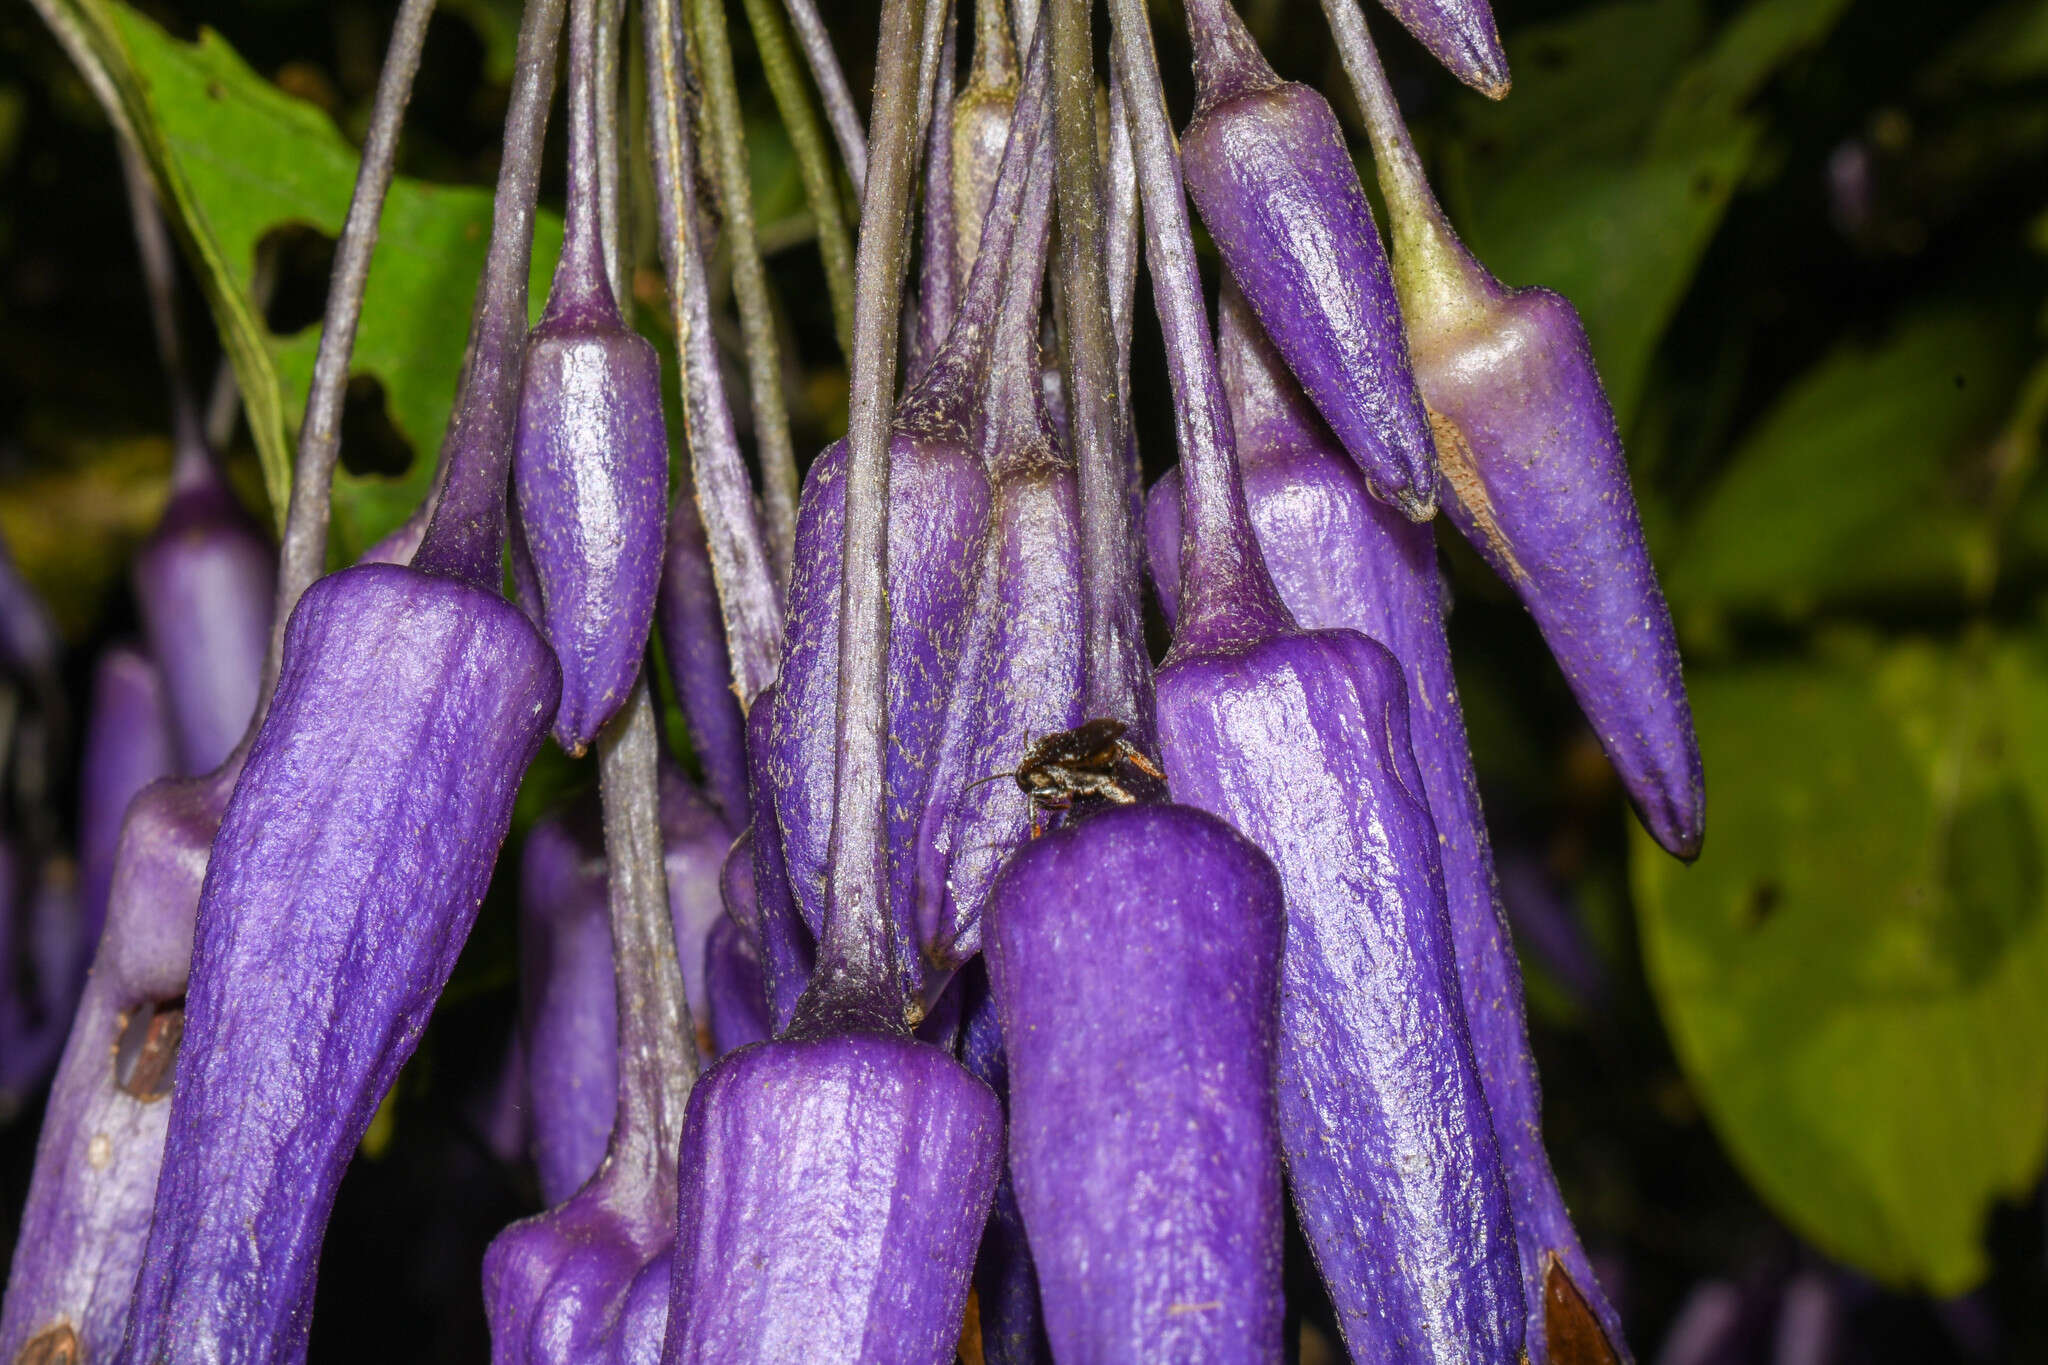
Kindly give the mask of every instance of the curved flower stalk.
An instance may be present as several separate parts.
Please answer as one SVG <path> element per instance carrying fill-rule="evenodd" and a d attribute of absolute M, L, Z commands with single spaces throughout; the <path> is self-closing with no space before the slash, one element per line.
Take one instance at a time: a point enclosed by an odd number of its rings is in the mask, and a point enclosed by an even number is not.
<path fill-rule="evenodd" d="M 585 1365 L 589 1362 L 643 1362 L 655 1360 L 666 1326 L 669 1261 L 676 1207 L 674 1152 L 690 1085 L 698 1072 L 694 1032 L 675 953 L 678 945 L 663 884 L 664 840 L 657 808 L 657 749 L 654 712 L 643 680 L 599 739 L 608 917 L 606 1054 L 612 1063 L 613 1093 L 606 1096 L 608 1142 L 589 1181 L 548 1211 L 513 1225 L 494 1239 L 485 1256 L 483 1284 L 495 1365 Z"/>
<path fill-rule="evenodd" d="M 778 1040 L 740 1049 L 713 1067 L 692 1096 L 681 1145 L 677 1234 L 664 1362 L 732 1362 L 808 1359 L 936 1364 L 950 1357 L 1000 1156 L 1001 1113 L 994 1096 L 944 1052 L 909 1036 L 911 1006 L 888 912 L 883 790 L 889 623 L 884 594 L 889 557 L 890 409 L 905 258 L 904 231 L 916 121 L 913 81 L 920 25 L 938 22 L 940 5 L 893 0 L 884 9 L 878 62 L 874 171 L 868 182 L 859 252 L 853 410 L 845 468 L 847 538 L 837 712 L 839 751 L 831 857 L 832 879 L 816 971 L 789 1030 Z"/>
<path fill-rule="evenodd" d="M 977 401 L 997 322 L 1003 272 L 1020 215 L 1030 154 L 1040 129 L 1046 83 L 1041 67 L 1019 99 L 1019 126 L 1032 130 L 1028 139 L 1013 139 L 1015 160 L 991 207 L 982 258 L 944 345 L 896 409 L 890 434 L 890 533 L 889 768 L 884 787 L 889 819 L 890 901 L 902 970 L 913 978 L 920 972 L 912 889 L 915 869 L 912 850 L 950 689 L 967 630 L 990 506 L 989 472 L 975 443 Z M 782 853 L 791 890 L 813 934 L 822 930 L 838 752 L 832 722 L 838 694 L 839 598 L 846 556 L 842 535 L 847 443 L 840 441 L 821 454 L 810 470 L 799 520 L 797 566 L 792 578 L 786 647 L 762 766 L 782 833 Z"/>
<path fill-rule="evenodd" d="M 951 206 L 959 276 L 967 278 L 978 254 L 983 225 L 1011 131 L 1019 87 L 1018 59 L 1004 0 L 985 0 L 975 5 L 975 27 L 968 81 L 953 104 L 951 147 Z"/>
<path fill-rule="evenodd" d="M 1218 814 L 1272 857 L 1286 895 L 1287 933 L 1281 976 L 1279 1123 L 1297 1208 L 1353 1356 L 1378 1361 L 1511 1361 L 1521 1347 L 1523 1310 L 1505 1182 L 1465 1015 L 1433 821 L 1409 742 L 1407 689 L 1398 663 L 1386 648 L 1351 630 L 1300 630 L 1277 593 L 1248 520 L 1230 421 L 1208 337 L 1163 101 L 1140 6 L 1118 0 L 1116 35 L 1146 211 L 1148 247 L 1180 425 L 1183 511 L 1180 594 L 1175 639 L 1158 681 L 1160 742 L 1174 797 Z"/>
<path fill-rule="evenodd" d="M 1533 1362 L 1545 1362 L 1549 1277 L 1561 1275 L 1615 1343 L 1621 1342 L 1618 1318 L 1605 1300 L 1565 1207 L 1541 1139 L 1539 1085 L 1527 1038 L 1520 972 L 1503 914 L 1444 629 L 1434 536 L 1368 496 L 1356 470 L 1305 401 L 1236 291 L 1226 279 L 1220 323 L 1223 380 L 1239 442 L 1245 496 L 1263 555 L 1286 605 L 1305 629 L 1351 629 L 1386 644 L 1403 666 L 1415 755 L 1443 856 L 1443 871 L 1462 995 L 1513 1209 L 1524 1297 L 1529 1313 L 1525 1346 Z M 1177 471 L 1160 480 L 1148 508 L 1148 537 L 1156 580 L 1170 616 L 1180 579 L 1180 480 Z"/>
<path fill-rule="evenodd" d="M 1192 0 L 1188 14 L 1196 51 L 1197 108 L 1181 139 L 1181 159 L 1188 191 L 1254 311 L 1303 386 L 1364 473 L 1372 492 L 1420 522 L 1433 516 L 1437 505 L 1436 459 L 1426 412 L 1416 385 L 1386 254 L 1335 115 L 1320 92 L 1275 76 L 1228 0 Z"/>
<path fill-rule="evenodd" d="M 1034 828 L 1033 801 L 1012 781 L 994 780 L 1039 738 L 1069 730 L 1082 723 L 1082 643 L 1077 496 L 1072 462 L 1060 448 L 1041 403 L 1038 357 L 1038 316 L 1051 218 L 1050 109 L 1042 119 L 984 391 L 981 445 L 992 485 L 990 523 L 974 588 L 973 605 L 916 830 L 915 901 L 921 946 L 931 966 L 946 974 L 979 951 L 981 909 L 1000 869 Z"/>
<path fill-rule="evenodd" d="M 830 38 L 812 0 L 785 0 L 786 8 L 826 110 L 827 118 L 856 194 L 863 192 L 867 173 L 867 136 Z"/>
<path fill-rule="evenodd" d="M 450 476 L 413 566 L 363 565 L 316 582 L 290 614 L 277 690 L 223 818 L 198 910 L 177 1083 L 149 1235 L 118 1360 L 291 1359 L 303 1355 L 319 1245 L 338 1180 L 380 1099 L 413 1047 L 472 921 L 507 823 L 518 780 L 554 713 L 560 677 L 544 641 L 498 593 L 514 395 L 519 371 L 538 141 L 544 124 L 560 5 L 538 0 L 523 20 L 504 161 L 466 389 L 452 424 Z M 304 546 L 288 523 L 281 583 L 296 578 Z"/>
<path fill-rule="evenodd" d="M 658 360 L 650 343 L 627 328 L 609 284 L 600 197 L 595 35 L 571 49 L 569 185 L 563 247 L 546 307 L 527 340 L 512 461 L 519 545 L 528 551 L 535 600 L 527 604 L 562 668 L 562 700 L 553 722 L 554 739 L 571 755 L 581 755 L 622 702 L 640 669 L 660 579 L 667 498 L 667 440 L 662 419 Z"/>
<path fill-rule="evenodd" d="M 115 851 L 106 922 L 53 1086 L 0 1321 L 0 1359 L 13 1361 L 25 1352 L 75 1352 L 90 1360 L 112 1359 L 121 1346 L 164 1157 L 170 1083 L 180 1051 L 195 919 L 212 846 L 253 735 L 210 774 L 148 787 L 130 804 Z M 335 272 L 281 546 L 271 649 L 262 673 L 276 677 L 283 624 L 305 588 L 324 568 L 328 499 L 348 357 L 399 127 L 431 11 L 431 0 L 407 0 L 399 16 L 373 108 L 358 181 L 337 247 Z M 545 99 L 507 141 L 506 167 L 531 166 L 536 159 Z M 509 414 L 512 393 L 474 384 L 464 403 Z M 527 264 L 523 248 L 501 259 L 497 278 L 517 278 L 521 323 Z M 531 222 L 531 188 L 514 223 Z"/>
<path fill-rule="evenodd" d="M 1326 3 L 1345 64 L 1365 110 L 1393 229 L 1396 275 L 1421 386 L 1432 410 L 1452 521 L 1528 607 L 1650 834 L 1673 855 L 1690 861 L 1700 852 L 1706 814 L 1703 771 L 1669 611 L 1650 561 L 1614 417 L 1576 312 L 1564 297 L 1543 288 L 1506 289 L 1462 246 L 1427 183 L 1354 2 Z"/>

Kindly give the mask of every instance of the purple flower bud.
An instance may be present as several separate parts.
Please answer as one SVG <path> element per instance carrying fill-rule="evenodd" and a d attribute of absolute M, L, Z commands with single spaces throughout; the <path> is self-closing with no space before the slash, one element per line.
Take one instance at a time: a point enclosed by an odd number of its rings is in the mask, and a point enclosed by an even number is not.
<path fill-rule="evenodd" d="M 1381 4 L 1445 67 L 1464 83 L 1497 101 L 1506 97 L 1510 87 L 1510 73 L 1488 0 L 1381 0 Z M 1351 4 L 1356 0 L 1334 0 L 1338 3 Z"/>
<path fill-rule="evenodd" d="M 174 757 L 161 673 L 143 653 L 128 646 L 110 647 L 95 668 L 92 698 L 86 721 L 80 777 L 80 805 L 78 829 L 80 905 L 87 947 L 97 942 L 105 918 L 116 848 L 124 817 L 133 798 L 146 785 L 174 771 Z"/>
<path fill-rule="evenodd" d="M 1283 930 L 1279 886 L 1268 861 L 1220 821 L 1184 806 L 1140 805 L 1109 809 L 1031 842 L 1012 860 L 990 896 L 985 953 L 1009 1060 L 1010 1163 L 1043 1294 L 1045 1326 L 1060 1362 L 1161 1360 L 1278 1361 L 1282 1353 L 1280 1154 L 1272 1112 L 1278 964 Z"/>
<path fill-rule="evenodd" d="M 749 817 L 744 715 L 733 688 L 731 667 L 703 524 L 691 484 L 687 484 L 669 511 L 667 548 L 663 563 L 657 618 L 659 639 L 709 790 L 729 822 L 742 823 Z"/>
<path fill-rule="evenodd" d="M 516 609 L 475 587 L 396 566 L 368 565 L 329 576 L 308 589 L 289 622 L 278 690 L 223 819 L 200 905 L 181 1059 L 157 1200 L 122 1359 L 296 1358 L 304 1349 L 320 1241 L 345 1164 L 418 1037 L 471 925 L 510 819 L 513 795 L 554 711 L 560 677 L 547 648 Z"/>
<path fill-rule="evenodd" d="M 1180 141 L 1187 187 L 1232 274 L 1302 385 L 1364 473 L 1371 491 L 1417 520 L 1429 520 L 1437 505 L 1436 463 L 1426 411 L 1416 385 L 1387 258 L 1336 117 L 1321 94 L 1303 85 L 1279 82 L 1227 0 L 1198 0 L 1188 9 L 1197 55 L 1197 108 Z"/>
<path fill-rule="evenodd" d="M 1437 206 L 1356 9 L 1338 15 L 1337 36 L 1367 115 L 1392 222 L 1399 288 L 1419 380 L 1431 408 L 1451 519 L 1529 608 L 1650 834 L 1678 858 L 1696 858 L 1703 838 L 1704 780 L 1670 615 L 1650 561 L 1614 418 L 1576 311 L 1549 289 L 1506 289 L 1462 246 Z"/>
<path fill-rule="evenodd" d="M 274 551 L 225 485 L 196 431 L 181 434 L 173 474 L 171 499 L 157 528 L 137 553 L 132 570 L 133 588 L 150 650 L 162 672 L 182 773 L 211 772 L 243 736 L 254 711 L 271 630 L 275 577 Z"/>
<path fill-rule="evenodd" d="M 33 1349 L 55 1353 L 67 1341 L 81 1360 L 110 1360 L 121 1345 L 162 1164 L 172 1076 L 181 1044 L 194 919 L 212 843 L 236 775 L 233 771 L 149 786 L 131 802 L 117 848 L 106 923 L 48 1102 L 0 1321 L 0 1359 L 12 1362 Z"/>
<path fill-rule="evenodd" d="M 1388 645 L 1406 677 L 1413 750 L 1439 843 L 1461 994 L 1514 1213 L 1532 1359 L 1543 1361 L 1545 1284 L 1552 1262 L 1562 1262 L 1613 1341 L 1620 1341 L 1618 1318 L 1603 1297 L 1566 1211 L 1541 1141 L 1539 1091 L 1525 1030 L 1520 974 L 1495 892 L 1493 865 L 1444 631 L 1433 535 L 1369 497 L 1358 474 L 1304 400 L 1227 280 L 1221 313 L 1222 370 L 1240 446 L 1245 495 L 1263 555 L 1288 610 L 1307 628 L 1330 631 L 1348 628 Z M 1148 541 L 1162 600 L 1172 615 L 1179 581 L 1180 477 L 1176 470 L 1156 486 L 1148 507 Z"/>
<path fill-rule="evenodd" d="M 558 743 L 571 754 L 581 754 L 622 702 L 640 667 L 660 580 L 667 511 L 667 441 L 662 419 L 658 360 L 649 342 L 627 329 L 606 281 L 595 208 L 571 190 L 568 237 L 546 309 L 528 339 L 513 456 L 513 482 L 538 596 L 538 622 L 561 664 L 564 694 L 552 728 Z"/>
<path fill-rule="evenodd" d="M 720 1365 L 812 1359 L 884 1365 L 935 1365 L 952 1359 L 976 1244 L 996 1179 L 1003 1117 L 994 1096 L 937 1048 L 902 1037 L 858 1033 L 761 1044 L 732 1053 L 699 1082 L 691 1097 L 679 1164 L 680 1202 L 665 1363 Z"/>

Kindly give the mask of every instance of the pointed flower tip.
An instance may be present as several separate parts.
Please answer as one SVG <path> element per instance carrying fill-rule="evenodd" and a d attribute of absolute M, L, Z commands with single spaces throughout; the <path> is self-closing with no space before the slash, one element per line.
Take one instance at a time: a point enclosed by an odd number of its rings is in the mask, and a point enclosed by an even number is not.
<path fill-rule="evenodd" d="M 1437 499 L 1432 495 L 1421 494 L 1411 489 L 1405 489 L 1396 494 L 1393 500 L 1395 506 L 1414 523 L 1427 523 L 1436 516 L 1438 509 Z"/>

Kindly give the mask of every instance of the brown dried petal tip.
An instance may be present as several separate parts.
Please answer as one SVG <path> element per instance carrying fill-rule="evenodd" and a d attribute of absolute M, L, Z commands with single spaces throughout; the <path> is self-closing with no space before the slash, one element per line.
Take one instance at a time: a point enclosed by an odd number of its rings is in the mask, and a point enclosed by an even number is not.
<path fill-rule="evenodd" d="M 1558 1258 L 1553 1254 L 1547 1256 L 1544 1289 L 1544 1327 L 1549 1365 L 1620 1365 L 1620 1358 L 1606 1337 L 1586 1300 Z"/>

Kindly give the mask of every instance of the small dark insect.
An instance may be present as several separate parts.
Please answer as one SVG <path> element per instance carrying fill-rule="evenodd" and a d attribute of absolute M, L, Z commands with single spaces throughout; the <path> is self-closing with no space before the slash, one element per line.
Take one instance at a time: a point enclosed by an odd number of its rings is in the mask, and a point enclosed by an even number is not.
<path fill-rule="evenodd" d="M 1032 745 L 1013 772 L 992 774 L 984 782 L 1012 776 L 1034 805 L 1034 837 L 1040 812 L 1068 810 L 1077 798 L 1097 797 L 1119 804 L 1133 804 L 1137 799 L 1125 785 L 1120 769 L 1125 764 L 1154 780 L 1165 781 L 1164 774 L 1142 751 L 1123 738 L 1127 727 L 1115 719 L 1097 718 L 1069 730 L 1043 736 Z"/>

